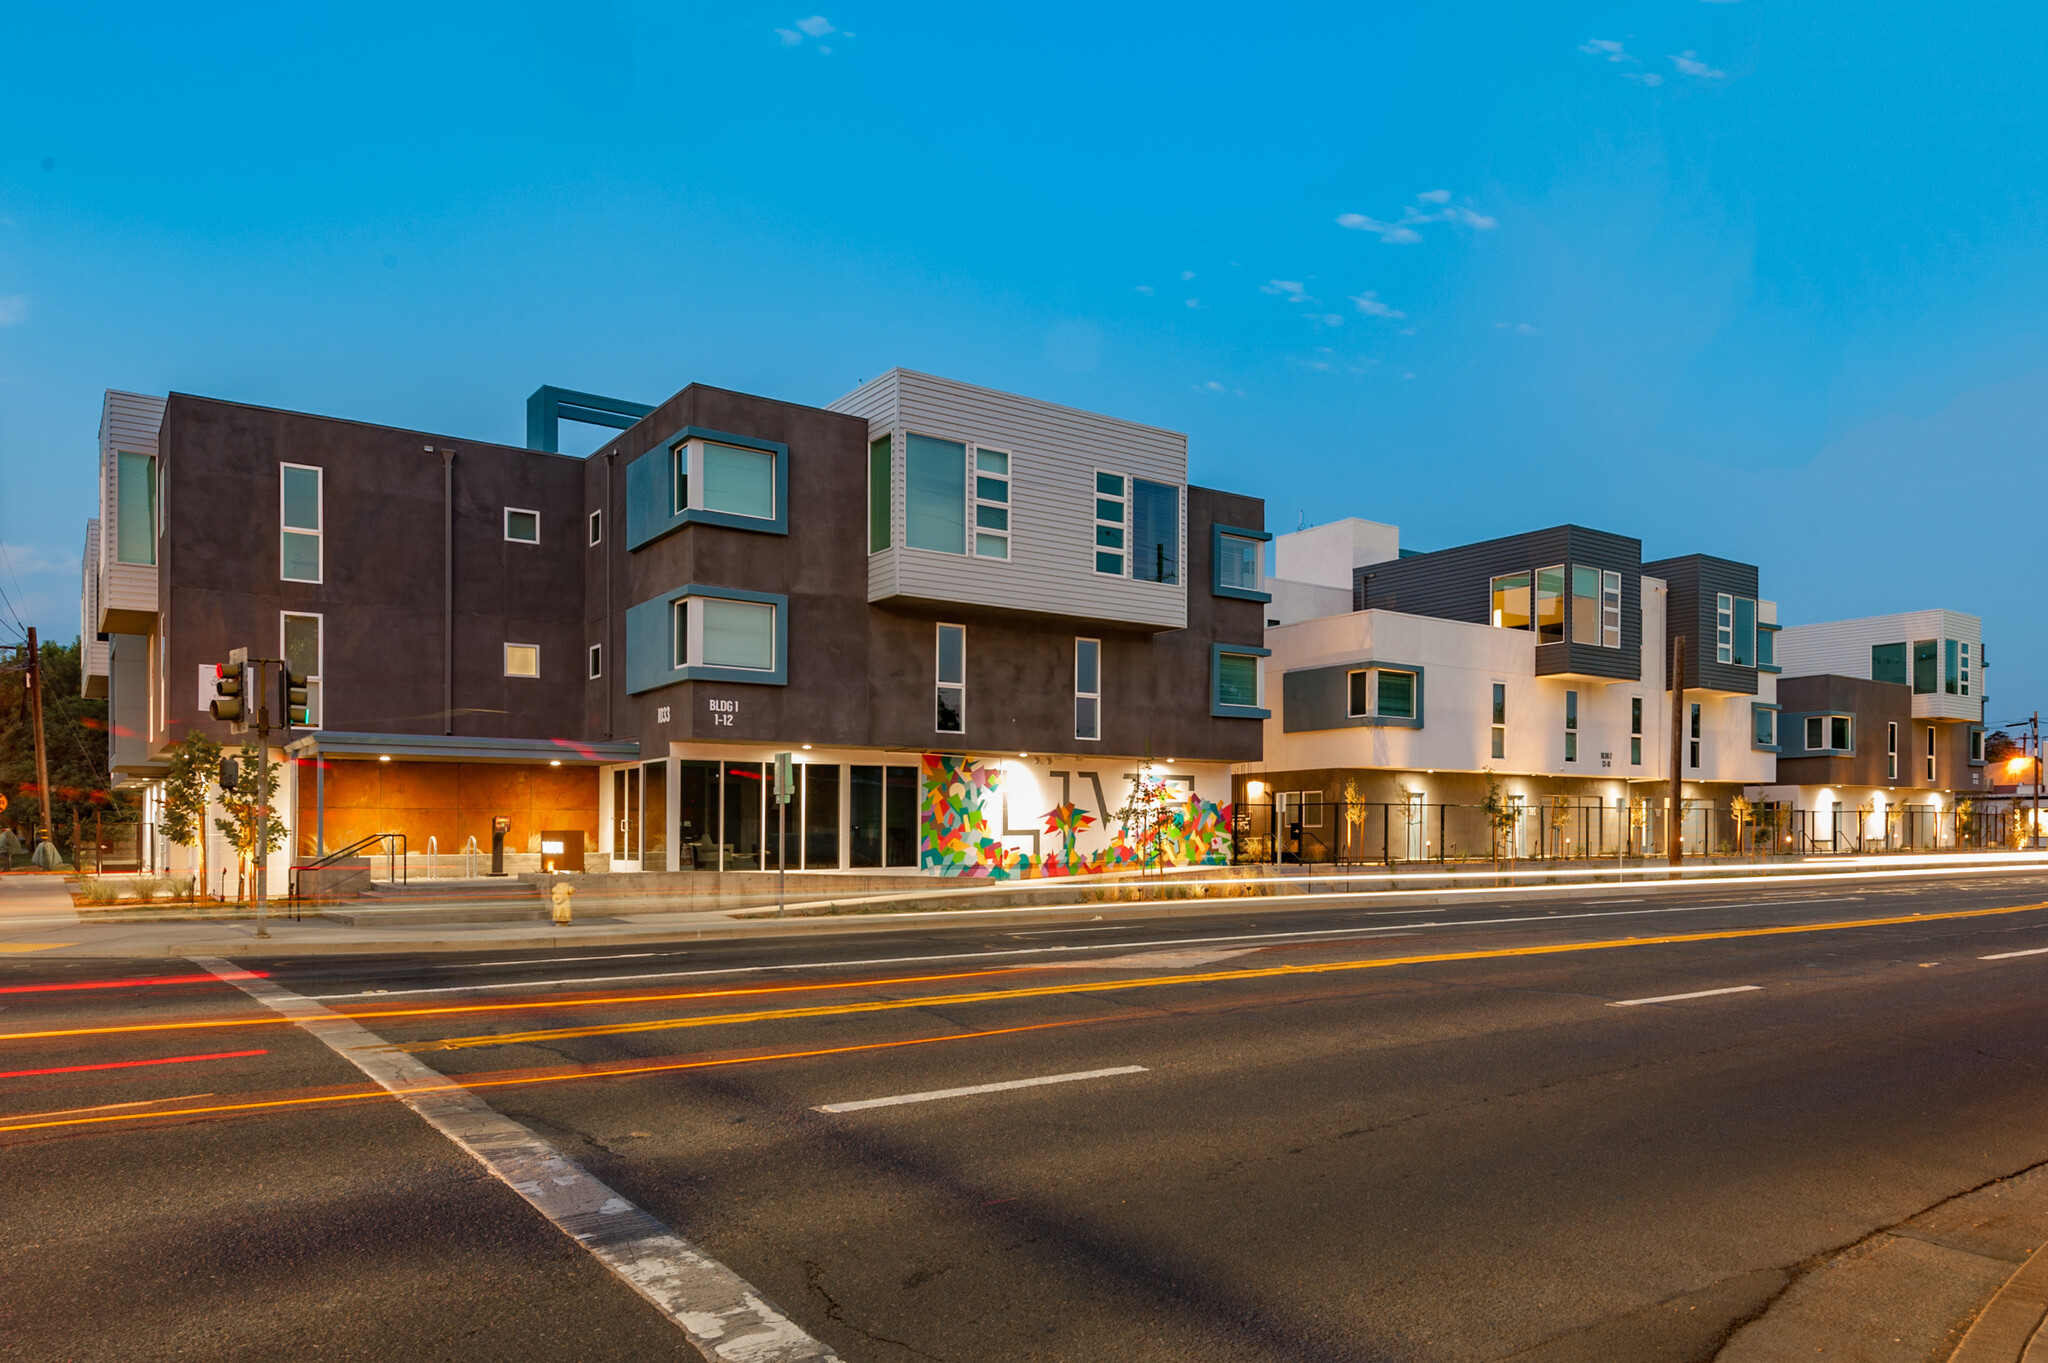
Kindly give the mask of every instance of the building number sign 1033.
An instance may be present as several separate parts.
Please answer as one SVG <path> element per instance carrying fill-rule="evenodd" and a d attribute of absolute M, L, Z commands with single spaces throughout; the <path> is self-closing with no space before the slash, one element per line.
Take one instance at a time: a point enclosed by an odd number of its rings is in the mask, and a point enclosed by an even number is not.
<path fill-rule="evenodd" d="M 735 699 L 706 698 L 707 711 L 711 714 L 713 725 L 727 727 L 733 726 L 739 710 L 739 701 Z"/>

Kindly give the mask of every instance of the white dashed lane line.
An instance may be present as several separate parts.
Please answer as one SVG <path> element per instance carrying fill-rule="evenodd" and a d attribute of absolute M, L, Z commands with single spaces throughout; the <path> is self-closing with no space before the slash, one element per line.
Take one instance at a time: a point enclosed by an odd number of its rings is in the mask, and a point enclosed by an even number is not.
<path fill-rule="evenodd" d="M 1723 988 L 1610 1002 L 1607 1007 L 1625 1007 L 1681 1001 L 1742 992 L 1760 991 L 1762 986 L 1744 985 Z"/>
<path fill-rule="evenodd" d="M 870 1099 L 820 1105 L 812 1110 L 824 1113 L 842 1113 L 873 1108 L 910 1104 L 1034 1087 L 1146 1072 L 1148 1067 L 1137 1065 L 1125 1066 L 1016 1080 Z"/>
<path fill-rule="evenodd" d="M 1999 960 L 2038 955 L 2048 954 L 2048 947 L 2031 949 L 1981 956 L 1977 959 L 1984 960 Z"/>

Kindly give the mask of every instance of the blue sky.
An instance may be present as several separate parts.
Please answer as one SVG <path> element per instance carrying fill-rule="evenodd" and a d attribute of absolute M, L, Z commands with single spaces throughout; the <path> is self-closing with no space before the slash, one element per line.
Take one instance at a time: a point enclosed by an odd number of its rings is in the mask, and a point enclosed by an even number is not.
<path fill-rule="evenodd" d="M 1425 549 L 1568 520 L 1639 536 L 1649 557 L 1700 551 L 1757 562 L 1786 623 L 1945 605 L 1985 616 L 1995 720 L 2048 701 L 2037 586 L 2015 557 L 2032 544 L 2048 406 L 2044 97 L 2048 17 L 2038 6 L 1678 0 L 1642 4 L 1352 5 L 1253 13 L 1236 7 L 866 5 L 825 9 L 658 4 L 222 7 L 15 6 L 0 31 L 12 60 L 0 93 L 0 577 L 17 616 L 70 639 L 101 389 L 181 390 L 519 444 L 525 395 L 542 382 L 655 401 L 693 380 L 820 404 L 896 364 L 1186 430 L 1196 480 L 1265 496 L 1273 529 L 1355 515 L 1401 524 L 1406 545 Z"/>

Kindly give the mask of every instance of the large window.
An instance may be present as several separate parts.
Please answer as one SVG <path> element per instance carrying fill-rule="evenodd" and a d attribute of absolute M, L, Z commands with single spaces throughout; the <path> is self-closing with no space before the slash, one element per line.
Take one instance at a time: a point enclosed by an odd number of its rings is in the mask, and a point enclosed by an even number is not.
<path fill-rule="evenodd" d="M 276 573 L 286 581 L 319 581 L 322 577 L 326 508 L 322 506 L 325 474 L 306 465 L 279 465 L 279 552 Z"/>
<path fill-rule="evenodd" d="M 1260 588 L 1260 569 L 1263 547 L 1263 541 L 1222 532 L 1217 538 L 1216 578 L 1218 587 L 1257 592 Z"/>
<path fill-rule="evenodd" d="M 1598 569 L 1582 565 L 1572 565 L 1571 572 L 1572 600 L 1571 605 L 1571 641 L 1578 644 L 1597 645 L 1601 643 L 1602 610 L 1600 584 L 1601 575 Z"/>
<path fill-rule="evenodd" d="M 1760 622 L 1757 629 L 1756 650 L 1756 665 L 1758 670 L 1775 672 L 1779 670 L 1775 662 L 1775 638 L 1779 628 L 1774 624 L 1765 624 Z"/>
<path fill-rule="evenodd" d="M 978 557 L 1005 559 L 1010 558 L 1011 471 L 1009 453 L 977 447 L 975 454 L 975 552 Z"/>
<path fill-rule="evenodd" d="M 1565 693 L 1564 737 L 1564 761 L 1569 762 L 1576 762 L 1578 757 L 1578 691 L 1568 689 Z"/>
<path fill-rule="evenodd" d="M 323 580 L 323 470 L 317 467 L 282 464 L 280 468 L 280 516 L 281 530 L 280 553 L 280 575 L 282 580 L 319 583 Z"/>
<path fill-rule="evenodd" d="M 776 669 L 776 605 L 705 596 L 684 598 L 674 603 L 674 667 L 704 666 L 767 672 Z"/>
<path fill-rule="evenodd" d="M 1495 628 L 1526 629 L 1531 625 L 1530 575 L 1524 572 L 1491 578 L 1489 585 L 1490 605 L 1490 621 Z"/>
<path fill-rule="evenodd" d="M 1564 596 L 1566 574 L 1563 565 L 1537 569 L 1536 576 L 1535 610 L 1538 644 L 1558 643 L 1565 641 Z"/>
<path fill-rule="evenodd" d="M 775 667 L 775 606 L 767 604 L 705 597 L 697 600 L 697 613 L 701 621 L 700 659 L 703 665 L 767 671 Z"/>
<path fill-rule="evenodd" d="M 1075 738 L 1082 740 L 1100 740 L 1101 673 L 1100 640 L 1077 637 L 1075 644 Z"/>
<path fill-rule="evenodd" d="M 775 515 L 775 456 L 772 452 L 738 447 L 707 441 L 702 444 L 702 508 L 707 510 L 760 519 L 773 519 Z"/>
<path fill-rule="evenodd" d="M 120 563 L 147 565 L 156 564 L 156 531 L 158 516 L 157 461 L 153 455 L 123 451 L 116 455 L 116 559 Z"/>
<path fill-rule="evenodd" d="M 947 441 L 912 433 L 906 435 L 906 545 L 910 548 L 965 555 L 966 551 L 966 447 L 963 442 Z"/>
<path fill-rule="evenodd" d="M 1920 640 L 1913 643 L 1913 689 L 1915 694 L 1935 694 L 1938 688 L 1938 640 Z"/>
<path fill-rule="evenodd" d="M 935 732 L 947 734 L 964 734 L 965 631 L 963 626 L 952 624 L 938 624 L 936 639 L 936 687 Z"/>
<path fill-rule="evenodd" d="M 1225 652 L 1218 654 L 1216 671 L 1217 687 L 1216 701 L 1221 707 L 1256 708 L 1260 706 L 1260 659 L 1256 654 Z"/>
<path fill-rule="evenodd" d="M 1737 598 L 1734 604 L 1733 655 L 1732 660 L 1735 665 L 1754 668 L 1756 662 L 1755 644 L 1757 604 L 1752 598 Z"/>
<path fill-rule="evenodd" d="M 893 492 L 892 437 L 885 436 L 870 442 L 868 470 L 868 547 L 870 553 L 882 552 L 892 546 L 892 498 Z"/>
<path fill-rule="evenodd" d="M 1949 694 L 1966 696 L 1970 694 L 1970 670 L 1969 643 L 1950 639 L 1944 642 L 1944 690 Z"/>
<path fill-rule="evenodd" d="M 318 614 L 287 612 L 281 614 L 281 655 L 290 670 L 307 676 L 307 718 L 303 727 L 318 728 L 323 724 L 322 677 L 322 617 Z"/>
<path fill-rule="evenodd" d="M 1760 703 L 1752 703 L 1753 735 L 1753 747 L 1760 750 L 1777 750 L 1777 725 L 1778 713 L 1777 707 Z"/>
<path fill-rule="evenodd" d="M 1907 645 L 1903 641 L 1871 646 L 1871 680 L 1902 685 L 1909 684 Z"/>
<path fill-rule="evenodd" d="M 1837 752 L 1848 753 L 1853 749 L 1853 717 L 1846 715 L 1810 715 L 1805 718 L 1805 747 L 1808 752 L 1819 753 Z"/>
<path fill-rule="evenodd" d="M 1348 711 L 1350 718 L 1371 717 L 1401 719 L 1417 718 L 1417 677 L 1413 671 L 1387 668 L 1371 668 L 1348 673 Z"/>
<path fill-rule="evenodd" d="M 1490 755 L 1493 760 L 1503 760 L 1505 745 L 1505 683 L 1496 682 L 1492 684 L 1491 709 Z M 1526 591 L 1526 575 L 1523 586 Z"/>
<path fill-rule="evenodd" d="M 1132 576 L 1138 580 L 1163 583 L 1179 582 L 1179 490 L 1177 486 L 1132 479 Z"/>
<path fill-rule="evenodd" d="M 849 864 L 856 869 L 889 866 L 915 866 L 918 861 L 917 768 L 904 766 L 854 766 L 849 769 L 850 784 L 849 817 Z"/>
<path fill-rule="evenodd" d="M 1119 474 L 1098 472 L 1094 474 L 1095 538 L 1095 571 L 1100 574 L 1124 576 L 1128 514 L 1126 498 L 1126 480 Z"/>

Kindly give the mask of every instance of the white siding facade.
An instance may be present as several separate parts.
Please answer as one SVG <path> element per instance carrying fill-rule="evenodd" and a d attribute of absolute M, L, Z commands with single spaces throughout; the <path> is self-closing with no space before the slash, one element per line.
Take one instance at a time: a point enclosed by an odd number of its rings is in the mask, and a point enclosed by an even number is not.
<path fill-rule="evenodd" d="M 891 548 L 869 556 L 868 599 L 903 598 L 1061 616 L 1080 616 L 1163 630 L 1187 625 L 1187 439 L 1181 434 L 898 368 L 864 384 L 829 407 L 868 419 L 871 440 L 892 439 Z M 1010 456 L 1010 558 L 1002 561 L 973 555 L 972 471 L 968 472 L 968 554 L 912 549 L 904 543 L 905 439 L 908 432 L 1003 451 Z M 1097 470 L 1175 486 L 1179 491 L 1178 582 L 1158 583 L 1094 572 L 1094 477 Z"/>
<path fill-rule="evenodd" d="M 158 609 L 157 566 L 119 562 L 118 454 L 123 451 L 157 456 L 165 398 L 109 390 L 105 393 L 99 439 L 100 481 L 98 619 L 88 633 L 152 633 Z M 159 462 L 158 487 L 158 514 L 161 521 L 164 483 Z M 156 527 L 150 527 L 151 543 L 156 537 Z"/>
<path fill-rule="evenodd" d="M 1934 640 L 1937 645 L 1936 690 L 1913 695 L 1912 714 L 1916 718 L 1982 722 L 1985 691 L 1981 618 L 1942 608 L 1880 616 L 1799 625 L 1783 629 L 1777 636 L 1777 662 L 1785 676 L 1836 675 L 1870 680 L 1872 673 L 1871 647 L 1891 643 L 1907 644 L 1908 679 L 1912 669 L 1911 646 L 1917 641 Z M 1945 688 L 1946 642 L 1969 645 L 1970 667 L 1969 694 L 1949 693 Z"/>

